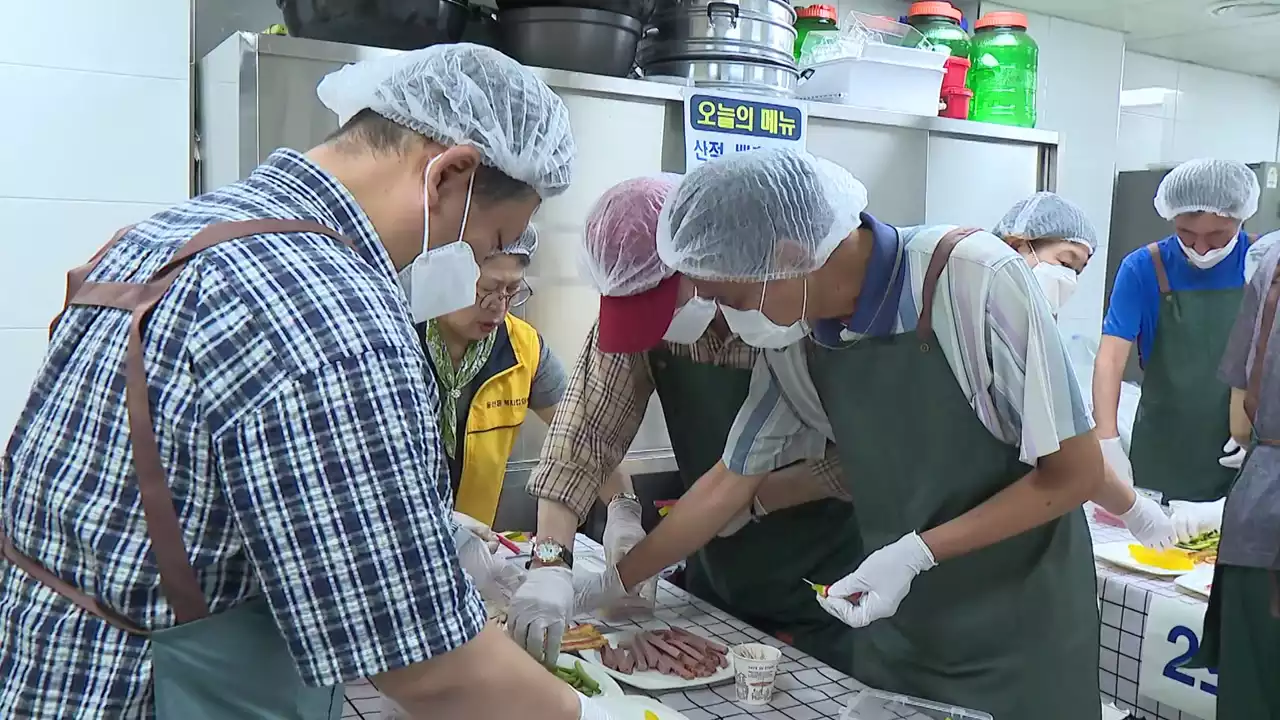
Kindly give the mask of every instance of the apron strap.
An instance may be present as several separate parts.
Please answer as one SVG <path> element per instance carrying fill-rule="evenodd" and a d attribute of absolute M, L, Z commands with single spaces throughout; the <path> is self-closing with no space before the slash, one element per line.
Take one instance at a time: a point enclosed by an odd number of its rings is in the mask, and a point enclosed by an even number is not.
<path fill-rule="evenodd" d="M 125 358 L 126 408 L 140 499 L 164 597 L 174 609 L 177 624 L 184 624 L 209 616 L 209 607 L 189 558 L 156 439 L 145 366 L 143 332 L 152 313 L 188 261 L 197 254 L 220 243 L 249 236 L 267 234 L 312 233 L 327 236 L 354 249 L 352 242 L 333 230 L 313 221 L 264 219 L 211 224 L 194 235 L 145 283 L 89 282 L 85 280 L 110 248 L 129 230 L 122 230 L 87 263 L 68 273 L 68 295 L 62 312 L 71 306 L 114 308 L 132 313 Z M 6 538 L 2 549 L 5 558 L 60 595 L 112 625 L 129 632 L 142 632 L 136 625 L 65 582 L 17 550 Z M 51 324 L 52 332 L 63 312 Z"/>
<path fill-rule="evenodd" d="M 1280 301 L 1280 266 L 1277 266 L 1264 299 L 1258 333 L 1258 339 L 1256 343 L 1248 380 L 1244 405 L 1247 416 L 1256 428 L 1256 418 L 1264 369 L 1270 337 L 1273 331 L 1277 309 L 1277 305 Z M 1267 445 L 1280 445 L 1280 439 L 1266 439 L 1259 437 L 1259 443 Z"/>
<path fill-rule="evenodd" d="M 943 235 L 934 250 L 924 279 L 921 308 L 916 331 L 922 343 L 930 343 L 933 337 L 932 322 L 933 304 L 936 293 L 937 285 L 953 251 L 958 243 L 971 235 L 981 231 L 979 228 L 955 228 Z"/>
<path fill-rule="evenodd" d="M 1171 286 L 1169 282 L 1165 266 L 1162 259 L 1159 247 L 1156 243 L 1152 243 L 1145 246 L 1151 256 L 1158 284 L 1160 295 L 1168 295 L 1171 291 Z"/>
<path fill-rule="evenodd" d="M 108 242 L 99 248 L 97 252 L 84 264 L 68 271 L 63 307 L 52 320 L 49 326 L 49 339 L 52 340 L 54 331 L 61 318 L 70 304 L 71 299 L 77 294 L 85 281 L 108 251 L 125 235 L 136 226 L 130 225 L 118 230 Z"/>

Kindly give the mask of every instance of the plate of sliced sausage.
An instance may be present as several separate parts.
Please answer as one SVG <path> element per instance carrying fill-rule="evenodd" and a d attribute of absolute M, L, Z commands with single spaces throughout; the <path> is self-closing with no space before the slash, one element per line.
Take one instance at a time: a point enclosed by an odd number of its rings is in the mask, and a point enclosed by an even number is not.
<path fill-rule="evenodd" d="M 620 682 L 642 690 L 671 690 L 709 686 L 733 681 L 734 674 L 727 648 L 721 644 L 679 628 L 671 629 L 612 633 L 604 635 L 610 644 L 598 650 L 583 650 L 580 656 L 589 663 L 599 666 Z"/>

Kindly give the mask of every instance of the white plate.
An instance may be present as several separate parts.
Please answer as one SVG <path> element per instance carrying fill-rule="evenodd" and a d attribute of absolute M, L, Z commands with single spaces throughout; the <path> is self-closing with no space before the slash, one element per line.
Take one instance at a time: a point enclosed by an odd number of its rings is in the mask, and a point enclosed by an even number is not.
<path fill-rule="evenodd" d="M 1194 594 L 1209 598 L 1214 570 L 1214 566 L 1209 564 L 1198 564 L 1194 570 L 1179 577 L 1174 580 L 1175 584 L 1179 587 Z"/>
<path fill-rule="evenodd" d="M 654 670 L 625 674 L 606 667 L 602 664 L 598 650 L 586 650 L 581 652 L 583 660 L 590 663 L 624 684 L 643 690 L 680 690 L 715 685 L 734 681 L 734 674 L 731 659 L 728 667 L 721 668 L 714 674 L 708 677 L 685 680 L 679 677 L 667 675 Z M 618 632 L 604 635 L 615 647 L 622 641 L 630 638 L 635 633 L 627 632 Z"/>
<path fill-rule="evenodd" d="M 645 715 L 646 711 L 652 712 L 660 720 L 688 720 L 687 716 L 653 699 L 641 696 L 601 697 L 599 704 L 610 713 L 611 717 L 620 720 L 646 720 Z"/>
<path fill-rule="evenodd" d="M 557 659 L 557 667 L 573 670 L 576 662 L 582 662 L 583 669 L 589 677 L 599 685 L 601 693 L 597 697 L 621 697 L 625 695 L 621 687 L 610 675 L 605 668 L 582 660 L 575 656 L 561 652 Z"/>
<path fill-rule="evenodd" d="M 1124 568 L 1152 575 L 1166 577 L 1175 577 L 1187 574 L 1191 570 L 1170 570 L 1140 563 L 1130 555 L 1129 545 L 1137 542 L 1124 541 L 1120 542 L 1112 542 L 1094 546 L 1094 553 L 1095 557 Z"/>

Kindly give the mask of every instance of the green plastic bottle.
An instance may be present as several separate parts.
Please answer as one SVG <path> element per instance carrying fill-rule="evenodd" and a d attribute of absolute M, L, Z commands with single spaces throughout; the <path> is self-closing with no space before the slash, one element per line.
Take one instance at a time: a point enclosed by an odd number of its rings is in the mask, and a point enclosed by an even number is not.
<path fill-rule="evenodd" d="M 971 52 L 971 37 L 961 26 L 962 13 L 947 2 L 915 2 L 908 8 L 907 23 L 918 31 L 939 51 L 947 51 L 954 56 L 968 58 Z"/>
<path fill-rule="evenodd" d="M 968 76 L 968 86 L 974 93 L 970 115 L 970 120 L 1023 127 L 1034 127 L 1036 123 L 1036 107 L 1038 56 L 1038 45 L 1028 33 L 1026 15 L 1015 12 L 990 12 L 977 21 L 970 54 L 971 66 Z"/>
<path fill-rule="evenodd" d="M 838 31 L 837 20 L 837 11 L 834 5 L 826 5 L 816 4 L 796 9 L 797 18 L 794 25 L 797 34 L 793 50 L 796 61 L 800 61 L 805 39 L 810 31 Z"/>

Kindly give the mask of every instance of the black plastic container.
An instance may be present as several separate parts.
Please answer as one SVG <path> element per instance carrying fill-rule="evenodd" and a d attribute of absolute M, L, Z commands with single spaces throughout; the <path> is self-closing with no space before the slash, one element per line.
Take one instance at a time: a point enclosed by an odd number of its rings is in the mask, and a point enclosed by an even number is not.
<path fill-rule="evenodd" d="M 290 35 L 314 39 L 403 50 L 417 49 L 440 43 L 457 42 L 461 39 L 470 15 L 470 7 L 465 1 L 455 0 L 277 0 Z"/>

